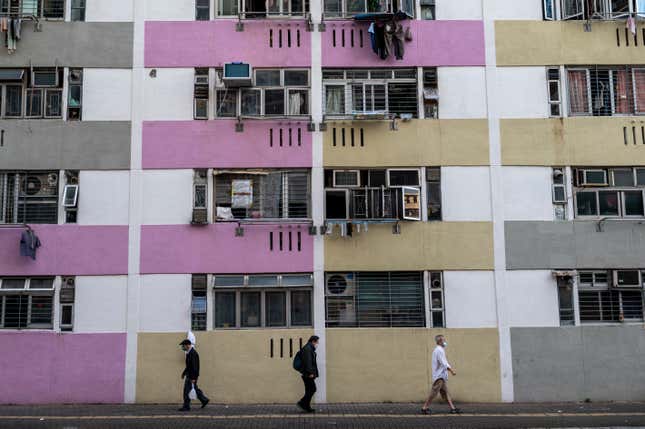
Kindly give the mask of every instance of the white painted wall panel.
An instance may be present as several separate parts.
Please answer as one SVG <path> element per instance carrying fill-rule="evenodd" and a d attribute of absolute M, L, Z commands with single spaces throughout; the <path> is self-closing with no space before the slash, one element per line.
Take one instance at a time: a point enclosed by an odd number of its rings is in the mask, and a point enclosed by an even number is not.
<path fill-rule="evenodd" d="M 490 17 L 497 20 L 542 20 L 543 18 L 542 0 L 482 0 L 485 4 L 486 8 L 492 11 Z"/>
<path fill-rule="evenodd" d="M 444 221 L 491 221 L 490 169 L 486 167 L 441 167 L 442 197 L 442 212 Z"/>
<path fill-rule="evenodd" d="M 176 275 L 141 275 L 140 304 L 140 319 L 139 329 L 143 332 L 167 332 L 188 331 L 190 327 L 191 283 L 191 274 L 178 274 Z"/>
<path fill-rule="evenodd" d="M 462 0 L 458 1 L 452 0 L 436 0 L 436 20 L 482 20 L 482 0 Z"/>
<path fill-rule="evenodd" d="M 85 225 L 127 225 L 129 209 L 129 171 L 89 171 L 80 171 L 79 181 L 78 214 L 78 224 Z"/>
<path fill-rule="evenodd" d="M 509 316 L 509 326 L 514 327 L 547 327 L 559 326 L 559 311 L 556 281 L 552 276 L 551 271 L 505 271 L 506 278 L 505 285 Z"/>
<path fill-rule="evenodd" d="M 158 68 L 156 71 L 156 77 L 154 78 L 149 75 L 150 69 L 146 69 L 144 96 L 144 120 L 193 120 L 194 68 Z"/>
<path fill-rule="evenodd" d="M 486 92 L 485 85 L 485 71 L 484 67 L 438 67 L 438 74 L 439 98 L 439 115 L 440 119 L 460 119 L 483 118 L 487 118 Z"/>
<path fill-rule="evenodd" d="M 134 0 L 86 0 L 86 11 L 85 22 L 129 22 L 133 21 Z"/>
<path fill-rule="evenodd" d="M 554 220 L 554 214 L 552 200 L 552 169 L 548 167 L 503 167 L 504 214 L 507 221 L 550 221 Z"/>
<path fill-rule="evenodd" d="M 142 172 L 143 190 L 143 224 L 189 224 L 192 216 L 192 200 L 193 170 L 147 170 Z"/>
<path fill-rule="evenodd" d="M 132 70 L 127 69 L 99 69 L 85 68 L 83 72 L 83 120 L 90 121 L 131 121 Z"/>
<path fill-rule="evenodd" d="M 145 20 L 151 20 L 185 21 L 191 21 L 195 19 L 195 0 L 136 0 L 139 1 L 145 1 Z"/>
<path fill-rule="evenodd" d="M 500 118 L 545 118 L 549 117 L 548 97 L 545 67 L 502 67 L 497 69 L 497 89 L 500 102 L 499 109 Z"/>
<path fill-rule="evenodd" d="M 76 281 L 74 312 L 74 332 L 84 333 L 93 332 L 125 332 L 126 328 L 127 293 L 127 276 L 77 276 Z"/>
<path fill-rule="evenodd" d="M 470 328 L 497 327 L 497 322 L 493 271 L 444 271 L 445 316 L 447 328 Z"/>

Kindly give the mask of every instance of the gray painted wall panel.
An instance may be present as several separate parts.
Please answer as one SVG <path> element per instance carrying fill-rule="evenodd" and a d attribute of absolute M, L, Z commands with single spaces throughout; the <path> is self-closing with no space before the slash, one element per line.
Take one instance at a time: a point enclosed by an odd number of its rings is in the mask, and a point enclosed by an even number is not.
<path fill-rule="evenodd" d="M 645 329 L 641 326 L 584 326 L 578 327 L 544 328 L 511 328 L 511 337 L 515 401 L 537 402 L 542 401 L 579 401 L 589 398 L 593 400 L 645 401 Z"/>
<path fill-rule="evenodd" d="M 0 130 L 4 130 L 4 143 L 0 150 L 0 169 L 47 169 L 51 168 L 62 169 L 130 169 L 131 122 L 65 122 L 61 120 L 1 120 Z"/>
<path fill-rule="evenodd" d="M 51 66 L 55 65 L 64 66 L 99 68 L 131 68 L 133 57 L 133 23 L 122 22 L 116 23 L 95 23 L 42 21 L 42 31 L 37 32 L 33 23 L 28 21 L 23 24 L 22 37 L 18 43 L 16 52 L 9 55 L 6 49 L 0 49 L 0 63 L 2 67 L 27 67 L 31 64 L 35 66 Z"/>
<path fill-rule="evenodd" d="M 527 221 L 514 221 L 505 223 L 507 269 L 515 270 L 524 269 L 591 268 L 645 268 L 645 222 L 637 220 L 611 220 L 604 223 L 601 231 L 597 231 L 597 221 L 551 222 Z"/>

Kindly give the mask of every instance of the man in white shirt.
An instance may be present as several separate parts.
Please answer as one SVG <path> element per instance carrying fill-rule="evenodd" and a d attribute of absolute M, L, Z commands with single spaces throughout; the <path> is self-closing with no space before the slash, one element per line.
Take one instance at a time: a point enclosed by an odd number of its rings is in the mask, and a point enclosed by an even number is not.
<path fill-rule="evenodd" d="M 448 402 L 451 410 L 450 414 L 458 414 L 462 411 L 455 407 L 449 394 L 447 384 L 449 371 L 454 377 L 456 375 L 446 358 L 445 348 L 448 344 L 443 335 L 436 335 L 435 340 L 437 345 L 432 354 L 432 380 L 433 382 L 431 392 L 422 409 L 422 413 L 427 414 L 431 414 L 430 405 L 437 394 L 441 394 L 442 398 Z"/>

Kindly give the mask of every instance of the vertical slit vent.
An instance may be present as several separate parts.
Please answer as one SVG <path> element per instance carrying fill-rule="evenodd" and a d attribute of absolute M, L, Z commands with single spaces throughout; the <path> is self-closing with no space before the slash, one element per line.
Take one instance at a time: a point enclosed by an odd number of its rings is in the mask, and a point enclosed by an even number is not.
<path fill-rule="evenodd" d="M 269 32 L 269 47 L 273 48 L 273 29 L 270 29 Z"/>
<path fill-rule="evenodd" d="M 347 139 L 345 139 L 346 129 L 344 128 L 342 128 L 342 146 L 344 147 L 346 144 L 345 140 Z"/>
<path fill-rule="evenodd" d="M 289 338 L 289 357 L 292 358 L 293 358 L 293 338 Z"/>
<path fill-rule="evenodd" d="M 341 31 L 341 38 L 342 36 L 341 42 L 341 46 L 344 47 L 345 47 L 345 29 L 344 27 Z"/>
<path fill-rule="evenodd" d="M 350 32 L 350 45 L 353 49 L 354 45 L 354 29 L 351 29 Z"/>
<path fill-rule="evenodd" d="M 274 356 L 274 340 L 272 339 L 270 339 L 270 357 L 273 358 Z"/>
<path fill-rule="evenodd" d="M 335 28 L 332 32 L 332 43 L 333 47 L 336 47 L 336 32 Z"/>
<path fill-rule="evenodd" d="M 291 29 L 287 29 L 287 47 L 291 48 Z"/>
<path fill-rule="evenodd" d="M 623 127 L 624 140 L 624 144 L 627 145 L 628 145 L 627 132 L 627 127 Z"/>
<path fill-rule="evenodd" d="M 334 147 L 337 146 L 337 129 L 335 128 L 333 128 L 332 139 L 332 144 Z"/>
<path fill-rule="evenodd" d="M 273 147 L 273 128 L 270 128 L 269 131 L 269 139 L 270 147 Z"/>
<path fill-rule="evenodd" d="M 363 48 L 363 30 L 361 29 L 359 29 L 359 47 L 362 48 Z"/>
<path fill-rule="evenodd" d="M 274 238 L 272 230 L 270 233 L 269 231 L 269 243 L 270 251 L 273 251 L 274 247 L 274 242 L 273 238 Z"/>
<path fill-rule="evenodd" d="M 298 146 L 301 146 L 302 142 L 302 129 L 299 127 L 297 130 L 297 136 Z"/>
<path fill-rule="evenodd" d="M 282 251 L 283 251 L 283 233 L 281 230 L 279 233 L 279 250 Z"/>
<path fill-rule="evenodd" d="M 351 146 L 354 147 L 355 145 L 355 130 L 352 126 L 350 133 L 351 137 Z"/>
<path fill-rule="evenodd" d="M 281 127 L 279 130 L 279 146 L 282 147 L 283 145 L 283 130 Z"/>
<path fill-rule="evenodd" d="M 633 137 L 633 144 L 636 145 L 637 145 L 636 128 L 635 126 L 632 127 Z"/>
<path fill-rule="evenodd" d="M 622 46 L 620 44 L 620 31 L 617 27 L 616 32 L 616 42 L 618 47 Z"/>
<path fill-rule="evenodd" d="M 284 339 L 282 338 L 280 338 L 280 358 L 283 358 L 284 356 Z"/>
<path fill-rule="evenodd" d="M 301 231 L 298 231 L 297 234 L 297 248 L 298 252 L 300 252 L 302 248 L 302 235 Z"/>
<path fill-rule="evenodd" d="M 360 143 L 361 147 L 364 147 L 364 129 L 362 128 L 360 128 Z"/>
<path fill-rule="evenodd" d="M 627 28 L 624 29 L 626 42 L 626 47 L 628 47 L 630 46 L 629 41 L 629 29 Z"/>
<path fill-rule="evenodd" d="M 298 28 L 296 31 L 297 43 L 297 47 L 300 47 L 301 42 L 300 41 L 300 31 Z"/>
<path fill-rule="evenodd" d="M 292 129 L 290 126 L 289 131 L 289 146 L 292 146 Z"/>
<path fill-rule="evenodd" d="M 292 231 L 289 231 L 288 236 L 288 250 L 291 251 L 292 251 Z"/>

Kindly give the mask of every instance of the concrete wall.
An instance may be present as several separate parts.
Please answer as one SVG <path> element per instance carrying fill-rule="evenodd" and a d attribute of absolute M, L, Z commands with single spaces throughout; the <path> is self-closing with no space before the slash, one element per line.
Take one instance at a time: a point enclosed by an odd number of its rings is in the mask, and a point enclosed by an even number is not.
<path fill-rule="evenodd" d="M 143 120 L 193 120 L 194 68 L 173 68 L 171 69 L 158 69 L 154 78 L 150 76 L 146 73 L 144 84 L 144 103 Z"/>
<path fill-rule="evenodd" d="M 311 334 L 312 330 L 247 330 L 196 332 L 197 350 L 200 355 L 200 387 L 214 403 L 294 403 L 302 396 L 302 380 L 292 368 L 292 355 L 289 348 L 290 340 L 295 354 L 302 338 L 303 345 Z M 184 367 L 185 354 L 179 350 L 177 345 L 185 336 L 185 332 L 161 334 L 139 334 L 138 341 L 136 401 L 142 403 L 161 403 L 176 402 L 181 396 L 182 383 L 179 377 Z M 274 356 L 270 354 L 270 339 L 274 341 Z M 283 355 L 280 355 L 280 341 L 283 341 Z"/>
<path fill-rule="evenodd" d="M 139 331 L 144 332 L 173 332 L 186 331 L 190 329 L 191 287 L 191 274 L 176 274 L 174 275 L 147 275 L 141 276 L 141 280 L 139 316 Z M 208 311 L 214 311 L 211 307 Z"/>
<path fill-rule="evenodd" d="M 559 307 L 557 286 L 556 281 L 550 270 L 533 270 L 529 271 L 505 271 L 505 286 L 506 294 L 509 304 L 509 325 L 515 327 L 540 327 L 559 326 Z"/>
<path fill-rule="evenodd" d="M 195 0 L 142 0 L 145 4 L 145 20 L 159 20 L 182 21 L 193 21 L 195 18 Z"/>
<path fill-rule="evenodd" d="M 59 120 L 11 120 L 3 119 L 0 125 L 0 130 L 4 130 L 4 144 L 0 149 L 0 169 L 85 169 L 100 170 L 109 169 L 113 170 L 130 168 L 131 122 L 66 122 Z"/>
<path fill-rule="evenodd" d="M 35 33 L 33 24 L 26 21 L 22 28 L 22 37 L 18 44 L 17 51 L 9 56 L 6 49 L 0 50 L 0 62 L 3 67 L 28 67 L 32 65 L 50 66 L 59 65 L 74 67 L 96 67 L 131 68 L 133 55 L 133 24 L 122 22 L 118 23 L 92 22 L 54 22 L 42 21 L 42 31 Z"/>
<path fill-rule="evenodd" d="M 550 221 L 554 219 L 554 214 L 552 192 L 552 168 L 548 167 L 502 167 L 504 198 L 504 219 L 509 220 Z"/>
<path fill-rule="evenodd" d="M 83 120 L 90 121 L 129 121 L 131 117 L 132 69 L 85 69 L 83 75 Z"/>
<path fill-rule="evenodd" d="M 125 332 L 126 328 L 127 293 L 127 276 L 78 276 L 76 280 L 74 314 L 74 332 L 81 333 L 106 332 Z"/>
<path fill-rule="evenodd" d="M 486 8 L 489 8 L 491 12 L 489 16 L 496 20 L 543 20 L 542 0 L 523 0 L 519 1 L 515 0 L 482 0 L 482 3 L 485 3 Z"/>
<path fill-rule="evenodd" d="M 498 337 L 496 329 L 449 329 L 445 330 L 429 329 L 328 329 L 326 333 L 327 343 L 327 399 L 331 402 L 418 402 L 428 395 L 431 384 L 431 355 L 434 348 L 434 335 L 445 334 L 450 345 L 447 351 L 447 358 L 458 374 L 449 380 L 452 398 L 458 401 L 495 402 L 500 400 L 500 385 Z"/>
<path fill-rule="evenodd" d="M 163 224 L 188 224 L 192 218 L 193 198 L 193 170 L 149 170 L 142 173 L 143 199 L 143 216 L 142 223 L 146 225 Z"/>
<path fill-rule="evenodd" d="M 497 82 L 498 97 L 504 102 L 499 105 L 499 114 L 500 118 L 547 118 L 549 115 L 549 108 L 547 91 L 546 72 L 546 67 L 500 67 L 497 71 L 498 75 Z"/>
<path fill-rule="evenodd" d="M 490 190 L 490 171 L 488 167 L 445 167 L 441 169 L 442 203 L 442 215 L 444 221 L 491 221 Z"/>
<path fill-rule="evenodd" d="M 456 328 L 478 328 L 497 327 L 497 321 L 494 284 L 493 271 L 445 271 L 443 275 L 445 304 L 444 302 L 446 326 L 451 329 Z"/>
<path fill-rule="evenodd" d="M 645 361 L 641 358 L 645 353 L 645 330 L 639 326 L 586 326 L 582 327 L 550 328 L 511 328 L 511 335 L 513 355 L 514 385 L 515 401 L 580 401 L 588 398 L 594 401 L 642 401 L 645 396 Z"/>
<path fill-rule="evenodd" d="M 86 0 L 86 11 L 85 22 L 129 22 L 133 21 L 133 8 L 135 0 Z"/>
<path fill-rule="evenodd" d="M 4 381 L 0 386 L 0 404 L 95 403 L 122 403 L 124 398 L 124 383 L 126 334 L 59 334 L 51 332 L 0 332 L 0 342 L 2 346 L 0 353 L 0 377 Z"/>
<path fill-rule="evenodd" d="M 129 171 L 95 171 L 85 170 L 80 172 L 79 182 L 78 211 L 77 223 L 81 225 L 127 225 L 129 212 Z"/>
<path fill-rule="evenodd" d="M 485 75 L 485 69 L 482 67 L 438 67 L 439 105 L 439 117 L 442 119 L 462 119 L 487 118 Z"/>
<path fill-rule="evenodd" d="M 482 0 L 462 0 L 458 2 L 451 0 L 436 0 L 435 12 L 436 16 L 435 19 L 440 20 L 482 20 L 482 5 L 481 7 Z"/>
<path fill-rule="evenodd" d="M 645 230 L 639 221 L 609 221 L 604 223 L 602 232 L 597 232 L 597 221 L 556 222 L 505 222 L 507 269 L 593 268 L 600 267 L 605 269 L 618 268 L 642 268 L 643 264 L 642 256 L 645 252 Z"/>

